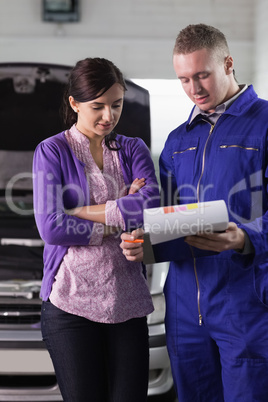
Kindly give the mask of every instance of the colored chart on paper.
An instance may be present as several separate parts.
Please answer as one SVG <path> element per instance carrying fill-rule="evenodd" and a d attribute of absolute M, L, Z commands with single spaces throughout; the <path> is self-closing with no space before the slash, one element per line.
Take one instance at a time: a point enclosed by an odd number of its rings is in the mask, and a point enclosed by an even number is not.
<path fill-rule="evenodd" d="M 224 200 L 216 200 L 216 201 L 168 206 L 164 207 L 147 209 L 144 210 L 144 226 L 145 232 L 149 233 L 150 239 L 152 244 L 156 244 L 182 237 L 198 234 L 198 232 L 209 233 L 226 230 L 229 221 L 227 208 Z"/>
<path fill-rule="evenodd" d="M 164 207 L 162 208 L 162 212 L 165 214 L 170 213 L 184 211 L 196 209 L 198 209 L 198 203 L 194 203 L 190 204 L 187 204 L 171 206 Z"/>

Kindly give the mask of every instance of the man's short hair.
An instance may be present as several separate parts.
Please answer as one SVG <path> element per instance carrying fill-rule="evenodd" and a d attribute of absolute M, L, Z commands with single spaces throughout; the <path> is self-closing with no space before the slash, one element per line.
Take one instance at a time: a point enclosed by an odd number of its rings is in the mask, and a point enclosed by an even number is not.
<path fill-rule="evenodd" d="M 189 25 L 182 30 L 181 30 L 176 39 L 173 54 L 188 54 L 193 52 L 204 48 L 213 50 L 217 50 L 217 54 L 222 58 L 227 56 L 230 54 L 228 44 L 225 35 L 221 31 L 214 27 L 204 24 L 197 24 L 193 25 Z"/>

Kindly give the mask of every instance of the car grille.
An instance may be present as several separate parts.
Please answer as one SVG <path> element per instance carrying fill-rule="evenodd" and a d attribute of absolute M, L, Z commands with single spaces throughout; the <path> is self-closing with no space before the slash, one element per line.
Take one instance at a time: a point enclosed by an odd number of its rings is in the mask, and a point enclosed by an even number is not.
<path fill-rule="evenodd" d="M 12 388 L 10 389 L 19 388 L 27 388 L 28 390 L 29 386 L 31 389 L 43 387 L 56 387 L 57 383 L 55 375 L 0 375 L 0 391 L 2 387 L 3 388 Z"/>
<path fill-rule="evenodd" d="M 25 324 L 35 324 L 40 322 L 41 308 L 40 304 L 6 304 L 0 303 L 0 325 L 11 325 L 16 324 L 20 325 Z"/>

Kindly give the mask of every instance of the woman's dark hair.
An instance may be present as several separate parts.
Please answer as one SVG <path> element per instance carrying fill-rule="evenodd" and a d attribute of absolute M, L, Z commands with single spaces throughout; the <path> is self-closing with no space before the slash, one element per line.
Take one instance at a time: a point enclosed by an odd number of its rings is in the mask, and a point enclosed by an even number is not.
<path fill-rule="evenodd" d="M 104 58 L 86 58 L 86 59 L 78 61 L 74 68 L 71 70 L 68 81 L 63 100 L 62 111 L 64 121 L 69 127 L 77 121 L 77 115 L 71 107 L 69 101 L 69 96 L 73 97 L 76 102 L 87 102 L 95 99 L 103 94 L 116 83 L 120 84 L 125 92 L 126 88 L 126 85 L 121 71 L 110 61 Z M 116 136 L 115 132 L 111 132 L 108 136 L 105 137 L 105 143 L 109 149 L 117 150 L 119 148 L 111 148 L 110 142 L 114 140 Z"/>

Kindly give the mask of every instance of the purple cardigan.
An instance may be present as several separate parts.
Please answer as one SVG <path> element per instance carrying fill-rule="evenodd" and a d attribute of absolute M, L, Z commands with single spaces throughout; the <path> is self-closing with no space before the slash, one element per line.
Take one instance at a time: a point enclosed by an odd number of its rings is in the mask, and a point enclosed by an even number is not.
<path fill-rule="evenodd" d="M 89 205 L 89 189 L 84 170 L 84 164 L 76 158 L 65 137 L 64 131 L 41 142 L 36 148 L 33 163 L 33 197 L 36 223 L 41 237 L 45 241 L 44 256 L 44 271 L 40 297 L 44 300 L 48 300 L 57 270 L 69 246 L 85 246 L 89 244 L 94 222 L 67 215 L 64 209 L 70 209 L 78 206 Z M 146 184 L 138 193 L 125 196 L 116 200 L 122 214 L 125 224 L 126 230 L 131 230 L 143 224 L 143 208 L 159 207 L 159 188 L 149 150 L 141 138 L 132 138 L 121 135 L 117 135 L 116 139 L 122 148 L 118 151 L 124 179 L 126 186 L 129 187 L 135 178 L 146 178 Z"/>

